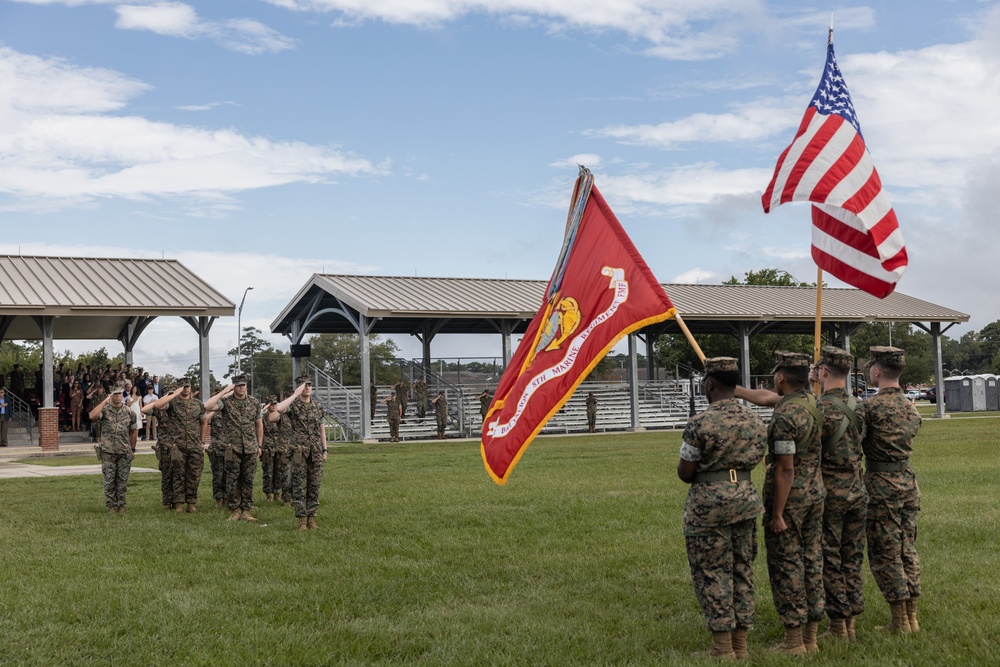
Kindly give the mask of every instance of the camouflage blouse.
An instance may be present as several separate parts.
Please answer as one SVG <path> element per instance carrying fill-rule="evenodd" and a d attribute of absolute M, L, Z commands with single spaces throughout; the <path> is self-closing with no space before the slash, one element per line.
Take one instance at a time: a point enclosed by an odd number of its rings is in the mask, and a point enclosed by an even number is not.
<path fill-rule="evenodd" d="M 861 441 L 864 423 L 865 403 L 857 400 L 854 410 L 861 428 L 857 427 L 854 421 L 847 416 L 841 406 L 850 407 L 851 397 L 844 388 L 834 388 L 824 393 L 817 402 L 824 416 L 822 448 L 822 474 L 827 503 L 835 502 L 851 506 L 857 503 L 867 503 L 867 497 L 861 473 L 861 460 L 862 456 Z"/>
<path fill-rule="evenodd" d="M 184 399 L 178 396 L 172 400 L 163 408 L 163 412 L 169 414 L 171 443 L 177 445 L 188 448 L 201 447 L 202 438 L 201 431 L 204 411 L 202 402 L 196 398 Z"/>
<path fill-rule="evenodd" d="M 913 448 L 913 440 L 922 424 L 922 420 L 913 404 L 897 386 L 883 389 L 866 401 L 865 416 L 866 431 L 862 444 L 865 457 L 868 461 L 889 462 L 900 462 L 910 458 Z M 914 473 L 912 469 L 899 472 L 867 472 L 865 478 L 870 503 L 903 502 L 919 499 L 919 490 Z"/>
<path fill-rule="evenodd" d="M 125 407 L 116 408 L 109 403 L 105 406 L 100 415 L 101 431 L 101 449 L 105 452 L 113 454 L 125 454 L 131 452 L 130 431 L 137 429 L 137 418 L 133 411 Z"/>
<path fill-rule="evenodd" d="M 265 413 L 263 420 L 264 431 L 263 446 L 263 451 L 268 452 L 273 452 L 284 453 L 291 440 L 292 435 L 291 430 L 291 421 L 287 414 L 280 414 L 277 422 L 271 422 Z"/>
<path fill-rule="evenodd" d="M 305 402 L 300 398 L 296 398 L 289 407 L 286 414 L 290 421 L 291 443 L 295 446 L 309 446 L 313 448 L 322 448 L 321 430 L 323 426 L 324 411 L 321 405 L 315 401 Z"/>
<path fill-rule="evenodd" d="M 821 467 L 821 446 L 822 424 L 816 422 L 811 411 L 799 402 L 814 398 L 804 390 L 799 390 L 782 397 L 775 407 L 768 429 L 768 454 L 773 455 L 794 455 L 794 481 L 787 500 L 787 506 L 797 505 L 806 506 L 821 502 L 825 496 Z M 768 465 L 764 485 L 764 502 L 769 508 L 773 502 L 775 465 Z"/>
<path fill-rule="evenodd" d="M 237 452 L 243 454 L 257 453 L 258 447 L 256 422 L 262 419 L 260 402 L 255 397 L 249 395 L 241 400 L 232 395 L 219 400 L 217 407 L 217 412 L 213 420 L 221 419 L 223 421 L 222 432 L 224 442 Z"/>
<path fill-rule="evenodd" d="M 713 403 L 703 412 L 690 419 L 684 432 L 680 458 L 697 463 L 697 472 L 736 470 L 751 470 L 759 464 L 766 450 L 766 427 L 759 417 L 734 399 L 725 399 Z M 692 484 L 688 492 L 684 513 L 684 526 L 722 526 L 754 518 L 763 514 L 763 504 L 751 480 L 735 482 L 723 481 Z"/>

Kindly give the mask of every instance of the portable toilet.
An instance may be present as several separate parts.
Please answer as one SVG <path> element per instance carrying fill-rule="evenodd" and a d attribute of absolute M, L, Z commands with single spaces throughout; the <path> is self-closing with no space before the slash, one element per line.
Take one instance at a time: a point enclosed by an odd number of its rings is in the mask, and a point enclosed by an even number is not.
<path fill-rule="evenodd" d="M 983 375 L 985 382 L 985 388 L 986 410 L 991 411 L 1000 411 L 1000 385 L 997 376 L 989 374 Z"/>
<path fill-rule="evenodd" d="M 986 381 L 983 375 L 970 376 L 971 388 L 972 411 L 986 411 Z"/>
<path fill-rule="evenodd" d="M 959 412 L 972 411 L 972 395 L 971 380 L 965 376 L 955 376 L 944 379 L 945 398 L 945 404 L 947 412 Z"/>

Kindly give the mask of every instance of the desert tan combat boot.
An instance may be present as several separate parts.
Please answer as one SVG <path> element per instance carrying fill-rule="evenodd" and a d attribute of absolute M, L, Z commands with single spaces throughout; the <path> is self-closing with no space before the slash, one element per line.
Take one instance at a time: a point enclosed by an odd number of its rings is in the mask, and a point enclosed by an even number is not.
<path fill-rule="evenodd" d="M 846 626 L 847 636 L 847 640 L 850 642 L 856 641 L 856 628 L 855 624 L 856 618 L 852 617 L 847 619 Z"/>
<path fill-rule="evenodd" d="M 271 501 L 275 498 L 274 497 L 272 493 L 267 493 L 266 495 L 265 493 L 266 500 Z"/>
<path fill-rule="evenodd" d="M 110 507 L 109 506 L 108 511 L 110 514 L 114 514 L 117 513 L 117 507 Z"/>
<path fill-rule="evenodd" d="M 771 652 L 792 655 L 804 655 L 807 653 L 805 645 L 803 643 L 803 626 L 793 628 L 787 627 L 784 628 L 784 638 L 783 642 L 771 648 Z"/>
<path fill-rule="evenodd" d="M 225 505 L 222 499 L 215 499 L 215 507 L 217 508 L 221 508 Z"/>
<path fill-rule="evenodd" d="M 916 598 L 912 598 L 906 602 L 906 608 L 907 618 L 911 632 L 916 633 L 920 630 L 919 624 L 917 619 L 916 604 Z"/>
<path fill-rule="evenodd" d="M 817 637 L 819 622 L 817 621 L 808 621 L 803 627 L 803 644 L 805 647 L 807 652 L 814 653 L 819 651 L 819 647 L 817 643 Z"/>
<path fill-rule="evenodd" d="M 744 660 L 749 658 L 747 636 L 747 628 L 737 628 L 732 633 L 732 647 L 737 660 Z"/>
<path fill-rule="evenodd" d="M 837 639 L 847 641 L 849 637 L 847 627 L 848 622 L 847 619 L 830 619 L 830 624 L 827 631 L 818 637 L 818 639 Z"/>
<path fill-rule="evenodd" d="M 298 531 L 307 531 L 308 529 L 307 521 L 308 521 L 307 517 L 299 517 L 299 524 Z"/>
<path fill-rule="evenodd" d="M 253 522 L 259 521 L 251 515 L 249 510 L 243 510 L 241 513 L 239 518 L 244 521 Z"/>
<path fill-rule="evenodd" d="M 178 502 L 174 504 L 174 511 L 177 513 L 183 513 L 184 511 L 184 503 Z"/>
<path fill-rule="evenodd" d="M 196 513 L 196 504 L 194 503 L 187 503 L 187 507 L 186 509 L 187 513 Z"/>
<path fill-rule="evenodd" d="M 232 510 L 230 516 L 228 520 L 231 521 L 237 521 L 241 518 L 241 514 L 240 510 Z"/>
<path fill-rule="evenodd" d="M 876 626 L 877 630 L 890 633 L 910 633 L 911 631 L 908 619 L 906 601 L 898 603 L 890 604 L 891 621 L 887 624 L 882 626 Z"/>
<path fill-rule="evenodd" d="M 309 516 L 307 519 L 307 528 L 311 530 L 313 529 L 317 529 L 318 525 L 316 521 L 315 516 Z"/>

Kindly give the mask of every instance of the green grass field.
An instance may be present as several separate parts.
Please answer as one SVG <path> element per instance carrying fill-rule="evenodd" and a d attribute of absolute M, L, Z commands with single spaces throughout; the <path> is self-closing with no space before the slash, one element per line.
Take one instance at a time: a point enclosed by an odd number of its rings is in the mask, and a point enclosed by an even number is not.
<path fill-rule="evenodd" d="M 211 509 L 208 470 L 202 484 L 203 509 L 196 515 L 174 515 L 159 508 L 159 475 L 134 474 L 126 516 L 105 513 L 99 476 L 0 480 L 0 553 L 3 574 L 0 598 L 0 665 L 320 665 L 331 664 L 592 665 L 712 664 L 690 656 L 710 643 L 690 582 L 680 526 L 686 487 L 675 478 L 679 432 L 539 439 L 532 445 L 505 489 L 494 485 L 483 470 L 476 442 L 440 442 L 394 445 L 349 445 L 330 449 L 317 531 L 298 533 L 290 510 L 258 499 L 260 524 L 226 522 L 226 512 Z M 868 611 L 859 621 L 859 643 L 827 647 L 808 664 L 897 665 L 994 664 L 1000 659 L 999 508 L 997 499 L 999 419 L 925 421 L 913 462 L 924 494 L 918 543 L 924 569 L 920 635 L 909 637 L 879 636 L 872 627 L 888 620 L 888 610 L 869 576 L 866 581 Z M 749 638 L 753 665 L 789 664 L 789 658 L 767 655 L 764 648 L 780 639 L 781 629 L 771 601 L 762 548 L 756 563 L 758 614 Z M 136 466 L 156 467 L 149 455 L 137 458 Z M 97 462 L 88 456 L 58 463 Z"/>

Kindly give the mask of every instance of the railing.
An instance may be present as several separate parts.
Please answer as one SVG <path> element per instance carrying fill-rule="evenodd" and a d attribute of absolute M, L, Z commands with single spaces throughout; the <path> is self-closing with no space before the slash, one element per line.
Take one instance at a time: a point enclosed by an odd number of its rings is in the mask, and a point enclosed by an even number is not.
<path fill-rule="evenodd" d="M 338 433 L 346 440 L 358 440 L 362 439 L 361 418 L 362 400 L 360 395 L 344 386 L 321 369 L 313 364 L 307 361 L 304 369 L 312 381 L 313 391 L 312 397 L 323 406 L 328 422 L 332 420 L 335 438 Z"/>
<path fill-rule="evenodd" d="M 12 417 L 9 426 L 20 427 L 24 427 L 29 439 L 29 444 L 34 445 L 33 434 L 33 430 L 35 426 L 35 418 L 30 405 L 20 397 L 12 393 L 8 388 L 6 395 L 12 406 Z"/>

